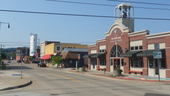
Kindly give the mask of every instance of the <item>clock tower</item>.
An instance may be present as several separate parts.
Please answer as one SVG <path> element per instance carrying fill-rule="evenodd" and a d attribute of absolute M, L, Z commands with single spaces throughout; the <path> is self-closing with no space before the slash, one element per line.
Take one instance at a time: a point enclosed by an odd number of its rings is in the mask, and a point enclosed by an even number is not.
<path fill-rule="evenodd" d="M 114 14 L 116 18 L 115 19 L 115 23 L 122 24 L 126 26 L 126 28 L 127 26 L 131 34 L 131 32 L 134 32 L 134 8 L 131 4 L 125 3 L 123 3 L 119 5 L 115 8 L 115 13 Z M 131 15 L 132 13 L 132 17 Z"/>

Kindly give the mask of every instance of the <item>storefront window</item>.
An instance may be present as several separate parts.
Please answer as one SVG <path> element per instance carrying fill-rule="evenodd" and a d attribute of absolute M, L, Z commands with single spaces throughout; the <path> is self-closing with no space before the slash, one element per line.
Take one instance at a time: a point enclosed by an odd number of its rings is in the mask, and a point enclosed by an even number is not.
<path fill-rule="evenodd" d="M 143 59 L 139 59 L 141 60 L 140 63 L 140 67 L 143 67 Z"/>
<path fill-rule="evenodd" d="M 139 67 L 139 64 L 137 63 L 139 63 L 137 58 L 136 60 L 135 58 L 135 67 Z"/>
<path fill-rule="evenodd" d="M 131 59 L 131 63 L 130 61 L 131 64 L 131 67 L 133 67 L 133 59 Z"/>
<path fill-rule="evenodd" d="M 166 68 L 166 58 L 162 58 L 161 61 L 161 68 Z"/>
<path fill-rule="evenodd" d="M 113 59 L 109 59 L 112 60 L 110 62 L 111 64 L 109 65 L 113 65 Z"/>
<path fill-rule="evenodd" d="M 104 59 L 100 59 L 100 65 L 106 65 L 106 60 Z"/>
<path fill-rule="evenodd" d="M 121 65 L 124 66 L 124 61 L 125 60 L 121 59 Z"/>
<path fill-rule="evenodd" d="M 134 47 L 131 47 L 131 50 L 134 50 Z"/>
<path fill-rule="evenodd" d="M 149 61 L 149 67 L 152 68 L 153 68 L 153 59 L 150 58 Z"/>

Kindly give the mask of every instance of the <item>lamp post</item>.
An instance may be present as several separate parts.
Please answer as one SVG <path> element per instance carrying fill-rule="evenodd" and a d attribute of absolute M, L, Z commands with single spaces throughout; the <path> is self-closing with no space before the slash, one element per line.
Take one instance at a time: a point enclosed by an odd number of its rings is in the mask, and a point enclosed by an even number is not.
<path fill-rule="evenodd" d="M 0 26 L 1 28 L 1 24 L 8 24 L 8 28 L 10 28 L 10 24 L 6 22 L 0 22 Z M 5 47 L 3 46 L 5 45 L 1 45 L 0 58 L 1 56 L 2 50 L 2 46 Z"/>

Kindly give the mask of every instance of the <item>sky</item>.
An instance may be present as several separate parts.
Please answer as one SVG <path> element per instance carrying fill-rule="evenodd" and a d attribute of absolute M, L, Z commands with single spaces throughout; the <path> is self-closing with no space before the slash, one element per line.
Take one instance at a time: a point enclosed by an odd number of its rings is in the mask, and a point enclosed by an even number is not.
<path fill-rule="evenodd" d="M 0 44 L 4 45 L 4 48 L 19 47 L 29 47 L 30 43 L 30 33 L 37 34 L 40 42 L 45 41 L 58 41 L 62 43 L 68 43 L 89 44 L 87 45 L 96 43 L 96 40 L 105 38 L 105 32 L 108 32 L 110 28 L 114 23 L 114 18 L 91 17 L 73 16 L 54 15 L 44 14 L 36 14 L 24 13 L 10 12 L 0 11 L 0 22 L 6 22 L 11 24 L 9 30 L 7 24 L 1 24 L 0 31 Z M 126 2 L 122 2 L 103 0 L 59 0 L 62 1 L 69 1 L 89 3 L 113 5 L 111 6 L 105 6 L 81 4 L 65 3 L 53 1 L 43 0 L 0 0 L 0 10 L 8 10 L 27 11 L 40 12 L 59 13 L 74 14 L 91 15 L 114 16 L 114 10 L 116 6 L 114 5 L 118 5 L 122 3 L 128 3 Z M 170 19 L 170 6 L 162 5 L 143 4 L 139 3 L 129 3 L 134 6 L 135 10 L 135 17 L 148 18 L 163 18 Z M 135 19 L 135 32 L 143 30 L 149 30 L 151 35 L 152 34 L 170 31 L 170 26 L 169 28 L 170 20 L 152 20 L 146 19 L 148 20 Z M 140 0 L 140 2 L 144 2 L 164 4 L 170 4 L 170 0 Z M 136 8 L 137 7 L 141 7 L 160 8 L 169 9 L 169 10 L 165 10 Z M 126 0 L 129 1 L 137 1 L 135 0 Z"/>

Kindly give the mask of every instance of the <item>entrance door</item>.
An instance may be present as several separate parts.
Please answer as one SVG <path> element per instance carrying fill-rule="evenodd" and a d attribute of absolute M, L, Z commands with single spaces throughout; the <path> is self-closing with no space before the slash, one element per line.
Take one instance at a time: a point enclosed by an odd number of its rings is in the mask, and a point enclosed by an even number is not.
<path fill-rule="evenodd" d="M 113 58 L 114 66 L 114 70 L 116 70 L 118 66 L 120 69 L 120 58 L 115 58 L 114 60 Z"/>

